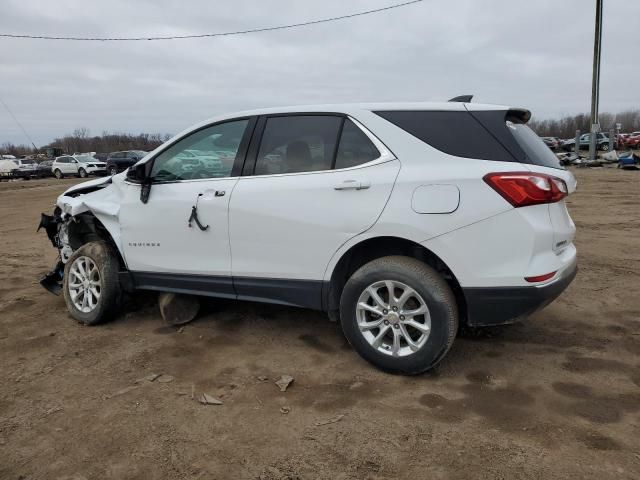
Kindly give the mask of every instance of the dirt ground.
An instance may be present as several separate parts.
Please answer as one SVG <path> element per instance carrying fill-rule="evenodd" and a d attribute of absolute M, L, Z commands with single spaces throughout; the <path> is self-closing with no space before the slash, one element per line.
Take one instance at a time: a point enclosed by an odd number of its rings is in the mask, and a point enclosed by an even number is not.
<path fill-rule="evenodd" d="M 319 313 L 291 308 L 234 302 L 210 302 L 201 317 L 181 330 L 164 326 L 152 294 L 143 295 L 114 322 L 100 327 L 81 327 L 67 316 L 63 299 L 44 291 L 36 280 L 54 264 L 55 252 L 43 233 L 34 233 L 41 211 L 49 212 L 56 196 L 76 180 L 43 180 L 0 184 L 0 241 L 4 258 L 0 264 L 0 479 L 259 478 L 264 479 L 459 478 L 640 478 L 640 172 L 609 169 L 575 170 L 579 190 L 568 200 L 577 228 L 580 269 L 576 282 L 554 303 L 522 324 L 459 339 L 437 371 L 417 377 L 392 376 L 375 370 L 349 349 L 338 327 Z M 193 390 L 222 398 L 223 406 L 203 406 L 191 397 Z M 283 373 L 296 378 L 284 394 L 273 382 Z M 138 380 L 153 373 L 166 375 L 169 382 Z"/>

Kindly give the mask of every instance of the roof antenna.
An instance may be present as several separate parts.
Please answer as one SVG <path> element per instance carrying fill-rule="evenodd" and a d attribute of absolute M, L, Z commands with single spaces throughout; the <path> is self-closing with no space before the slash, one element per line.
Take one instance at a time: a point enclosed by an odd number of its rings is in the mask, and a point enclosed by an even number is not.
<path fill-rule="evenodd" d="M 462 95 L 450 99 L 448 102 L 458 102 L 469 103 L 472 101 L 473 95 Z"/>

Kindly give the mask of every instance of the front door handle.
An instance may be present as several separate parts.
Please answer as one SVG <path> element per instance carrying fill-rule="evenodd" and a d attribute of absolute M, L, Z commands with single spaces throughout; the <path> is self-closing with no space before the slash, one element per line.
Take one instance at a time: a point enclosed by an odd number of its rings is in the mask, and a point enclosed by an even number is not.
<path fill-rule="evenodd" d="M 336 190 L 360 190 L 367 189 L 371 186 L 370 182 L 366 181 L 363 182 L 355 180 L 345 180 L 345 181 L 333 187 Z"/>

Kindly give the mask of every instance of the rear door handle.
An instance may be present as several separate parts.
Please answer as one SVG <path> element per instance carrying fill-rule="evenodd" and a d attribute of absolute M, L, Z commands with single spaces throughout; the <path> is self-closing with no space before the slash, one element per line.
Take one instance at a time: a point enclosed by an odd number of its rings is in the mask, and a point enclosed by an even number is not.
<path fill-rule="evenodd" d="M 359 190 L 368 189 L 371 185 L 369 181 L 365 181 L 363 182 L 355 180 L 345 180 L 345 181 L 333 187 L 336 190 Z"/>

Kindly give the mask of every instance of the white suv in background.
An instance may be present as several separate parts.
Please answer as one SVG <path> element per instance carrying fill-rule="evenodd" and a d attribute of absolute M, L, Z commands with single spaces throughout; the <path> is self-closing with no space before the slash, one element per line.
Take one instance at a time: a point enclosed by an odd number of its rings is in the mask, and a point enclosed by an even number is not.
<path fill-rule="evenodd" d="M 566 288 L 577 273 L 574 228 L 563 199 L 577 187 L 574 177 L 526 124 L 531 114 L 525 109 L 454 101 L 443 103 L 336 105 L 265 109 L 214 118 L 186 130 L 156 149 L 125 173 L 75 186 L 60 196 L 53 216 L 43 215 L 42 225 L 60 252 L 60 263 L 41 281 L 50 291 L 62 290 L 70 315 L 84 324 L 97 324 L 117 314 L 122 291 L 153 290 L 282 304 L 326 311 L 340 322 L 345 335 L 358 354 L 386 371 L 415 374 L 433 367 L 447 354 L 460 324 L 474 326 L 497 325 L 515 321 L 545 306 Z"/>
<path fill-rule="evenodd" d="M 68 155 L 57 157 L 52 164 L 52 171 L 56 178 L 60 179 L 65 176 L 72 175 L 84 178 L 90 175 L 107 175 L 106 163 L 99 160 L 88 154 L 73 155 Z"/>

